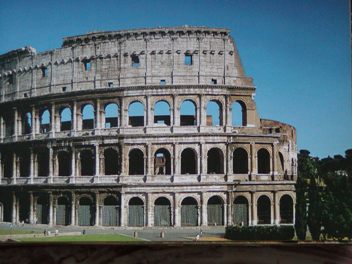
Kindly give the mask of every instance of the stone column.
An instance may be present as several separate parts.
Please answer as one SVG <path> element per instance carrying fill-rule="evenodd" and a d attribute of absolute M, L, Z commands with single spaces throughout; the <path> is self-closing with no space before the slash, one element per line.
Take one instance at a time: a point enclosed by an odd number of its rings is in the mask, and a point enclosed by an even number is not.
<path fill-rule="evenodd" d="M 122 192 L 119 194 L 121 195 L 120 212 L 120 219 L 121 219 L 120 223 L 121 227 L 127 226 L 128 209 L 128 205 L 126 204 L 125 203 L 125 194 L 126 193 Z"/>
<path fill-rule="evenodd" d="M 251 143 L 250 145 L 251 149 L 251 180 L 256 180 L 256 177 L 255 177 L 257 173 L 257 154 L 255 148 L 255 143 Z"/>
<path fill-rule="evenodd" d="M 232 126 L 232 107 L 229 96 L 225 96 L 225 105 L 226 103 L 225 107 L 226 123 L 225 122 L 226 126 L 227 126 L 231 128 Z"/>
<path fill-rule="evenodd" d="M 196 108 L 197 110 L 197 126 L 205 126 L 204 121 L 204 115 L 205 115 L 205 120 L 206 118 L 206 113 L 204 114 L 203 111 L 203 99 L 201 95 L 199 95 L 198 102 L 198 107 Z"/>
<path fill-rule="evenodd" d="M 153 167 L 154 167 L 152 163 L 153 163 L 152 151 L 151 144 L 147 144 L 147 154 L 146 152 L 147 158 L 147 168 L 146 175 L 148 175 L 149 176 L 154 174 L 153 171 Z"/>
<path fill-rule="evenodd" d="M 2 183 L 3 172 L 3 168 L 2 155 L 0 151 L 0 186 Z"/>
<path fill-rule="evenodd" d="M 231 191 L 230 190 L 227 194 L 227 225 L 232 225 L 233 219 L 232 220 L 233 213 L 233 209 L 232 204 L 233 206 L 233 192 Z"/>
<path fill-rule="evenodd" d="M 224 217 L 223 224 L 226 226 L 228 219 L 228 209 L 227 211 L 228 207 L 228 203 L 227 205 L 226 200 L 224 204 L 223 203 L 224 209 Z"/>
<path fill-rule="evenodd" d="M 274 223 L 275 225 L 279 225 L 280 223 L 280 205 L 278 197 L 278 195 L 277 191 L 274 191 L 273 194 L 273 200 L 274 216 Z"/>
<path fill-rule="evenodd" d="M 121 127 L 124 127 L 128 125 L 128 123 L 126 123 L 126 113 L 124 104 L 124 100 L 122 98 L 120 101 L 119 111 L 120 109 L 119 114 L 119 124 L 120 122 L 119 126 Z"/>
<path fill-rule="evenodd" d="M 73 177 L 73 179 L 76 175 L 76 150 L 73 146 L 71 149 L 71 177 Z"/>
<path fill-rule="evenodd" d="M 173 159 L 174 165 L 174 176 L 175 174 L 177 175 L 181 174 L 181 164 L 180 160 L 179 145 L 174 143 L 173 146 L 174 156 L 173 154 L 174 158 L 174 161 Z"/>
<path fill-rule="evenodd" d="M 251 197 L 250 195 L 248 202 L 248 225 L 251 226 L 253 222 L 253 213 L 252 206 L 253 202 Z"/>
<path fill-rule="evenodd" d="M 80 130 L 82 128 L 78 126 L 78 122 L 79 123 L 77 119 L 78 116 L 77 111 L 77 102 L 75 101 L 73 102 L 72 111 L 72 126 L 71 128 L 73 131 L 74 136 L 76 132 L 76 130 Z"/>
<path fill-rule="evenodd" d="M 99 134 L 101 127 L 102 129 L 101 118 L 101 111 L 100 100 L 98 99 L 96 99 L 96 119 L 95 134 Z"/>
<path fill-rule="evenodd" d="M 96 144 L 95 147 L 95 176 L 98 177 L 100 176 L 100 161 L 99 148 L 99 144 Z"/>
<path fill-rule="evenodd" d="M 181 216 L 179 203 L 180 201 L 179 195 L 180 194 L 176 193 L 174 195 L 174 225 L 176 227 L 180 227 L 181 225 Z"/>
<path fill-rule="evenodd" d="M 149 127 L 152 126 L 153 126 L 153 116 L 152 112 L 154 112 L 154 108 L 150 103 L 150 97 L 148 96 L 146 96 L 146 100 L 145 113 L 146 113 L 145 118 L 146 116 L 145 126 Z"/>
<path fill-rule="evenodd" d="M 257 225 L 257 203 L 256 199 L 255 194 L 254 192 L 251 192 L 252 209 L 252 225 Z"/>
<path fill-rule="evenodd" d="M 147 193 L 146 197 L 147 213 L 146 212 L 147 220 L 146 218 L 147 226 L 149 227 L 154 226 L 154 218 L 153 205 L 151 200 L 152 200 L 151 194 Z"/>
<path fill-rule="evenodd" d="M 271 175 L 273 176 L 273 180 L 277 180 L 274 178 L 277 177 L 278 174 L 277 169 L 278 168 L 277 163 L 277 158 L 278 154 L 277 147 L 277 142 L 274 142 L 272 146 L 272 164 Z"/>
<path fill-rule="evenodd" d="M 13 164 L 12 173 L 13 183 L 16 184 L 17 178 L 17 156 L 15 151 L 13 151 L 13 162 L 12 160 Z"/>
<path fill-rule="evenodd" d="M 177 105 L 176 95 L 174 95 L 172 96 L 173 102 L 173 124 L 171 125 L 176 126 L 180 126 L 180 110 L 179 105 Z"/>
<path fill-rule="evenodd" d="M 53 181 L 53 171 L 54 171 L 53 169 L 55 162 L 53 155 L 53 150 L 51 146 L 49 148 L 49 183 L 52 183 Z"/>
<path fill-rule="evenodd" d="M 96 201 L 95 207 L 96 211 L 95 209 L 95 224 L 93 225 L 98 226 L 100 225 L 100 223 L 99 218 L 100 220 L 99 203 L 100 196 L 99 192 L 96 192 L 95 195 L 95 203 Z"/>
<path fill-rule="evenodd" d="M 53 224 L 53 196 L 51 192 L 48 193 L 49 197 L 49 226 L 52 226 Z"/>
<path fill-rule="evenodd" d="M 13 108 L 14 116 L 14 136 L 16 141 L 17 141 L 18 135 L 18 111 L 16 107 Z"/>
<path fill-rule="evenodd" d="M 17 204 L 16 193 L 14 192 L 12 192 L 12 222 L 13 224 L 17 223 Z"/>
<path fill-rule="evenodd" d="M 205 142 L 201 142 L 200 147 L 200 152 L 198 156 L 198 169 L 199 167 L 198 174 L 199 172 L 202 176 L 203 175 L 207 174 L 207 148 Z"/>
<path fill-rule="evenodd" d="M 36 106 L 32 105 L 31 118 L 32 118 L 31 121 L 32 122 L 31 127 L 31 133 L 32 139 L 35 139 L 35 134 L 37 133 L 36 130 L 36 126 L 37 124 L 35 107 Z"/>
<path fill-rule="evenodd" d="M 55 225 L 56 225 L 57 208 L 57 197 L 55 194 L 55 198 L 53 195 L 53 204 L 52 202 L 53 207 L 53 211 L 52 224 Z"/>
<path fill-rule="evenodd" d="M 3 116 L 0 115 L 0 142 L 2 142 L 4 137 L 5 137 L 4 134 L 5 134 L 4 131 L 4 120 Z"/>
<path fill-rule="evenodd" d="M 30 150 L 30 183 L 33 183 L 34 171 L 34 152 L 32 147 Z"/>
<path fill-rule="evenodd" d="M 34 221 L 34 201 L 33 192 L 31 191 L 29 191 L 30 203 L 29 218 L 29 223 L 31 224 L 35 224 Z"/>
<path fill-rule="evenodd" d="M 201 216 L 202 214 L 201 221 L 201 226 L 206 226 L 208 225 L 207 220 L 207 198 L 203 192 L 201 195 Z"/>
<path fill-rule="evenodd" d="M 71 195 L 72 198 L 71 203 L 71 225 L 76 225 L 76 219 L 75 215 L 76 211 L 76 197 L 74 192 L 72 192 Z"/>
<path fill-rule="evenodd" d="M 57 123 L 56 125 L 57 119 L 55 107 L 55 103 L 52 103 L 51 108 L 51 116 L 50 114 L 51 120 L 50 119 L 51 123 L 51 133 L 52 137 L 55 137 L 55 133 L 57 129 Z"/>

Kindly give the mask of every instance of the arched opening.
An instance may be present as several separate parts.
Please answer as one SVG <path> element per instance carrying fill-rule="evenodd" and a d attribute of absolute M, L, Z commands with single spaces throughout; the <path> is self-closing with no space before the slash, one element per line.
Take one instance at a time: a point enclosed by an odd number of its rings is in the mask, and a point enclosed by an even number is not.
<path fill-rule="evenodd" d="M 112 148 L 107 148 L 109 149 L 105 149 L 104 154 L 105 175 L 117 175 L 120 173 L 120 169 L 119 156 L 117 150 L 116 150 Z"/>
<path fill-rule="evenodd" d="M 93 226 L 94 224 L 94 211 L 93 202 L 90 198 L 86 197 L 82 197 L 79 201 L 78 216 L 78 225 L 81 226 Z"/>
<path fill-rule="evenodd" d="M 70 153 L 66 151 L 60 151 L 58 154 L 59 176 L 70 176 L 72 171 L 71 170 L 71 153 Z"/>
<path fill-rule="evenodd" d="M 26 192 L 19 192 L 21 193 L 17 193 L 18 203 L 19 221 L 20 222 L 29 223 L 30 211 L 29 212 L 30 207 L 30 203 L 29 194 Z"/>
<path fill-rule="evenodd" d="M 94 129 L 94 121 L 95 113 L 93 105 L 89 104 L 87 104 L 82 107 L 82 129 Z"/>
<path fill-rule="evenodd" d="M 156 199 L 154 206 L 154 225 L 157 226 L 171 226 L 171 206 L 170 202 L 167 198 L 163 197 L 159 197 L 161 198 Z"/>
<path fill-rule="evenodd" d="M 105 226 L 119 226 L 120 224 L 120 200 L 114 196 L 110 195 L 111 196 L 107 196 L 104 200 L 104 203 L 102 211 L 102 225 Z"/>
<path fill-rule="evenodd" d="M 50 124 L 50 120 L 51 118 L 50 113 L 48 109 L 43 109 L 45 110 L 41 110 L 40 117 L 40 132 L 43 133 L 48 133 L 50 130 L 51 129 Z"/>
<path fill-rule="evenodd" d="M 14 123 L 15 125 L 14 118 L 14 114 L 12 113 L 8 113 L 3 115 L 3 118 L 5 126 L 4 133 L 5 131 L 5 137 L 9 137 L 13 135 L 14 133 Z"/>
<path fill-rule="evenodd" d="M 66 108 L 61 109 L 60 114 L 60 131 L 64 131 L 71 130 L 72 128 L 72 113 L 70 108 L 68 107 L 64 107 Z"/>
<path fill-rule="evenodd" d="M 80 153 L 81 171 L 81 175 L 84 176 L 93 176 L 95 173 L 95 157 L 93 151 L 91 150 L 85 149 L 87 150 L 82 150 Z"/>
<path fill-rule="evenodd" d="M 198 206 L 197 202 L 194 198 L 190 197 L 186 197 L 186 198 L 182 200 L 181 207 L 181 226 L 198 226 Z"/>
<path fill-rule="evenodd" d="M 208 225 L 212 225 L 215 226 L 220 225 L 220 226 L 224 225 L 224 207 L 222 198 L 218 196 L 213 196 L 208 200 L 207 209 L 207 213 Z"/>
<path fill-rule="evenodd" d="M 208 174 L 220 174 L 224 173 L 224 161 L 223 152 L 218 148 L 213 148 L 208 151 L 207 158 Z"/>
<path fill-rule="evenodd" d="M 22 119 L 22 134 L 30 134 L 32 131 L 32 114 L 29 112 L 27 112 L 23 114 Z"/>
<path fill-rule="evenodd" d="M 37 219 L 36 223 L 39 224 L 49 224 L 49 197 L 46 195 L 41 195 L 37 198 L 36 211 L 36 219 Z"/>
<path fill-rule="evenodd" d="M 31 155 L 29 151 L 25 149 L 22 149 L 20 153 L 18 153 L 19 162 L 20 176 L 21 177 L 29 177 L 30 175 L 30 163 L 31 159 L 30 157 Z"/>
<path fill-rule="evenodd" d="M 241 101 L 236 101 L 231 104 L 232 113 L 232 125 L 233 127 L 237 127 L 246 126 L 247 124 L 247 112 L 246 105 Z"/>
<path fill-rule="evenodd" d="M 130 104 L 128 109 L 129 121 L 129 125 L 133 127 L 144 126 L 144 106 L 141 102 L 137 101 L 135 101 Z"/>
<path fill-rule="evenodd" d="M 1 213 L 0 217 L 1 218 L 0 221 L 3 222 L 11 222 L 12 220 L 12 204 L 13 206 L 12 199 L 13 198 L 11 192 L 3 192 L 1 196 L 0 197 L 0 203 L 2 215 Z"/>
<path fill-rule="evenodd" d="M 284 158 L 282 153 L 281 152 L 277 153 L 279 154 L 279 158 L 280 164 L 279 170 L 282 174 L 285 170 L 284 163 Z"/>
<path fill-rule="evenodd" d="M 233 219 L 233 223 L 234 225 L 243 226 L 248 226 L 249 223 L 248 218 L 249 220 L 248 213 L 248 202 L 246 198 L 242 196 L 238 196 L 234 201 Z"/>
<path fill-rule="evenodd" d="M 3 171 L 4 178 L 12 178 L 13 172 L 13 153 L 9 151 L 5 153 L 2 153 L 2 157 Z"/>
<path fill-rule="evenodd" d="M 180 125 L 183 126 L 192 126 L 197 125 L 196 104 L 191 100 L 186 100 L 182 102 L 180 109 Z"/>
<path fill-rule="evenodd" d="M 144 175 L 144 155 L 142 151 L 138 149 L 134 149 L 129 152 L 129 175 Z"/>
<path fill-rule="evenodd" d="M 46 148 L 42 148 L 37 150 L 37 156 L 38 172 L 38 176 L 48 176 L 49 174 L 49 150 Z"/>
<path fill-rule="evenodd" d="M 284 223 L 286 224 L 293 223 L 293 202 L 292 198 L 288 195 L 283 195 L 280 200 L 280 223 Z"/>
<path fill-rule="evenodd" d="M 197 155 L 194 149 L 188 148 L 184 150 L 183 150 L 181 154 L 181 174 L 196 174 L 198 173 L 197 164 Z"/>
<path fill-rule="evenodd" d="M 214 100 L 210 100 L 207 105 L 206 114 L 207 114 L 206 119 L 206 125 L 209 126 L 221 126 L 222 124 L 222 106 L 220 102 Z"/>
<path fill-rule="evenodd" d="M 129 208 L 128 225 L 131 226 L 144 226 L 144 205 L 143 201 L 139 198 L 137 197 L 133 197 L 135 198 L 131 198 L 129 202 Z"/>
<path fill-rule="evenodd" d="M 154 108 L 154 124 L 164 126 L 162 125 L 170 126 L 170 105 L 165 101 L 161 100 L 161 101 L 156 102 Z"/>
<path fill-rule="evenodd" d="M 248 155 L 246 150 L 242 148 L 237 148 L 233 153 L 233 173 L 243 174 L 247 174 L 248 172 Z"/>
<path fill-rule="evenodd" d="M 262 148 L 257 152 L 258 166 L 258 173 L 261 174 L 266 174 L 270 173 L 270 155 L 268 151 L 266 149 Z"/>
<path fill-rule="evenodd" d="M 56 225 L 63 225 L 65 226 L 70 224 L 71 222 L 71 206 L 70 201 L 65 197 L 63 196 L 58 198 L 56 212 Z"/>
<path fill-rule="evenodd" d="M 171 173 L 171 160 L 169 151 L 163 148 L 160 148 L 162 149 L 158 149 L 155 153 L 154 160 L 154 174 L 157 175 L 170 175 Z"/>
<path fill-rule="evenodd" d="M 105 106 L 105 128 L 111 128 L 118 127 L 119 121 L 119 109 L 117 104 L 113 103 L 110 103 Z"/>
<path fill-rule="evenodd" d="M 270 224 L 271 222 L 271 204 L 270 199 L 266 196 L 262 195 L 264 196 L 259 197 L 258 201 L 257 202 L 257 208 L 258 224 Z"/>

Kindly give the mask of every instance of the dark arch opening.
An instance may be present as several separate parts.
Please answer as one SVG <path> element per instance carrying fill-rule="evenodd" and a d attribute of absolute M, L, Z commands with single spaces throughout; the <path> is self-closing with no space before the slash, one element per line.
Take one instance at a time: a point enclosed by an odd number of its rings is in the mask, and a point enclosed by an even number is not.
<path fill-rule="evenodd" d="M 220 174 L 224 173 L 224 161 L 223 152 L 218 148 L 213 148 L 209 150 L 207 156 L 208 174 Z"/>
<path fill-rule="evenodd" d="M 161 126 L 163 125 L 170 126 L 170 106 L 167 101 L 161 100 L 157 102 L 156 101 L 154 108 L 154 124 L 161 125 Z"/>
<path fill-rule="evenodd" d="M 110 103 L 105 105 L 105 128 L 109 128 L 118 127 L 119 120 L 118 119 L 119 113 L 119 109 L 117 104 L 115 103 Z"/>
<path fill-rule="evenodd" d="M 215 100 L 210 100 L 207 105 L 206 114 L 207 112 L 206 121 L 206 125 L 209 126 L 221 126 L 222 124 L 222 104 L 219 102 Z"/>
<path fill-rule="evenodd" d="M 257 154 L 258 164 L 258 173 L 261 174 L 266 174 L 270 173 L 270 156 L 269 152 L 265 149 L 264 150 L 263 148 L 259 150 Z"/>
<path fill-rule="evenodd" d="M 293 202 L 292 198 L 288 195 L 283 195 L 280 200 L 280 216 L 281 220 L 280 223 L 293 223 Z"/>
<path fill-rule="evenodd" d="M 41 149 L 37 151 L 37 156 L 38 172 L 38 176 L 48 176 L 49 174 L 49 168 L 50 164 L 49 163 L 49 150 L 46 148 L 41 148 Z"/>
<path fill-rule="evenodd" d="M 59 172 L 59 176 L 70 176 L 72 171 L 71 164 L 71 153 L 70 153 L 66 151 L 60 151 L 58 154 Z"/>
<path fill-rule="evenodd" d="M 104 159 L 105 175 L 117 175 L 121 172 L 120 171 L 119 154 L 118 153 L 115 149 L 109 148 L 104 151 Z"/>
<path fill-rule="evenodd" d="M 81 170 L 81 175 L 84 176 L 93 176 L 95 172 L 95 157 L 93 151 L 89 150 L 83 150 L 80 152 Z"/>
<path fill-rule="evenodd" d="M 82 110 L 82 129 L 94 129 L 94 127 L 95 113 L 94 108 L 92 104 L 87 104 L 83 106 L 81 112 Z"/>
<path fill-rule="evenodd" d="M 171 173 L 171 160 L 169 151 L 163 148 L 160 148 L 162 149 L 158 149 L 155 153 L 154 160 L 154 174 L 157 175 L 170 175 Z"/>
<path fill-rule="evenodd" d="M 234 201 L 234 205 L 233 220 L 235 225 L 244 226 L 248 226 L 249 222 L 248 221 L 249 218 L 248 213 L 248 203 L 247 199 L 243 196 L 238 196 Z"/>
<path fill-rule="evenodd" d="M 31 112 L 27 112 L 23 114 L 22 119 L 22 127 L 23 125 L 22 129 L 23 133 L 21 134 L 30 134 L 32 131 L 32 116 Z"/>
<path fill-rule="evenodd" d="M 237 148 L 233 153 L 233 172 L 236 173 L 243 174 L 247 174 L 248 172 L 248 156 L 247 151 L 242 148 Z"/>
<path fill-rule="evenodd" d="M 271 222 L 271 204 L 270 199 L 266 196 L 262 195 L 258 200 L 257 204 L 258 220 L 258 224 L 270 224 Z"/>
<path fill-rule="evenodd" d="M 163 197 L 159 197 L 161 198 L 156 199 L 154 205 L 154 225 L 157 226 L 170 226 L 171 224 L 171 205 L 170 201 L 167 198 Z"/>
<path fill-rule="evenodd" d="M 40 113 L 40 132 L 43 133 L 48 133 L 51 129 L 50 123 L 51 119 L 50 111 L 47 109 L 42 109 Z"/>
<path fill-rule="evenodd" d="M 181 105 L 180 110 L 180 125 L 183 126 L 192 126 L 197 125 L 196 114 L 196 104 L 191 100 L 184 100 Z"/>
<path fill-rule="evenodd" d="M 104 200 L 104 205 L 102 209 L 102 225 L 105 226 L 116 226 L 120 225 L 120 202 L 119 198 L 117 198 L 111 195 L 108 195 Z"/>
<path fill-rule="evenodd" d="M 86 197 L 82 197 L 79 201 L 78 218 L 78 224 L 81 226 L 90 226 L 94 225 L 94 211 L 93 202 L 90 198 Z"/>
<path fill-rule="evenodd" d="M 72 128 L 72 113 L 70 108 L 69 107 L 65 107 L 61 109 L 60 114 L 60 131 L 64 131 L 71 130 Z"/>
<path fill-rule="evenodd" d="M 187 197 L 183 199 L 181 205 L 181 226 L 198 226 L 198 205 L 196 199 L 195 199 L 192 197 Z"/>
<path fill-rule="evenodd" d="M 49 197 L 45 195 L 40 195 L 37 200 L 36 210 L 36 214 L 37 224 L 48 224 L 49 222 Z"/>
<path fill-rule="evenodd" d="M 232 110 L 232 126 L 236 127 L 245 126 L 247 125 L 247 112 L 246 105 L 241 101 L 235 101 L 237 102 L 233 102 L 231 106 Z"/>
<path fill-rule="evenodd" d="M 218 196 L 212 196 L 208 201 L 207 207 L 208 221 L 208 225 L 215 225 L 213 226 L 220 225 L 224 225 L 224 207 L 222 198 Z"/>
<path fill-rule="evenodd" d="M 141 102 L 137 101 L 135 101 L 130 104 L 128 109 L 129 121 L 129 125 L 133 127 L 144 126 L 144 106 Z"/>
<path fill-rule="evenodd" d="M 129 156 L 129 175 L 144 175 L 144 155 L 142 151 L 138 149 L 134 149 L 130 151 Z"/>
<path fill-rule="evenodd" d="M 131 226 L 144 226 L 144 205 L 143 201 L 139 198 L 138 197 L 134 197 L 129 200 L 129 208 L 128 225 Z"/>
<path fill-rule="evenodd" d="M 62 196 L 58 198 L 58 204 L 56 210 L 56 224 L 59 225 L 69 225 L 71 222 L 71 205 L 68 198 Z"/>
<path fill-rule="evenodd" d="M 2 153 L 2 157 L 3 169 L 4 177 L 7 178 L 11 178 L 13 174 L 13 153 L 9 151 L 5 153 Z"/>
<path fill-rule="evenodd" d="M 30 175 L 30 155 L 31 155 L 29 151 L 24 149 L 23 148 L 19 154 L 18 155 L 20 164 L 20 177 L 29 177 Z"/>
<path fill-rule="evenodd" d="M 183 150 L 181 154 L 181 174 L 197 174 L 197 156 L 196 151 L 190 148 L 186 148 L 188 149 Z"/>

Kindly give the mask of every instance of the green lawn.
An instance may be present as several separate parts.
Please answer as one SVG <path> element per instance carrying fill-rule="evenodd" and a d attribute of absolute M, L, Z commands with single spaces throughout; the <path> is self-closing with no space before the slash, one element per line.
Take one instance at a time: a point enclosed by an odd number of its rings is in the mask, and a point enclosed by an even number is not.
<path fill-rule="evenodd" d="M 59 236 L 45 237 L 27 238 L 23 238 L 17 239 L 21 242 L 134 242 L 141 241 L 141 240 L 131 237 L 121 235 L 117 234 L 87 234 L 89 235 L 67 236 Z"/>
<path fill-rule="evenodd" d="M 0 228 L 0 235 L 7 235 L 22 234 L 26 234 L 37 233 L 40 231 L 26 230 L 14 228 Z"/>

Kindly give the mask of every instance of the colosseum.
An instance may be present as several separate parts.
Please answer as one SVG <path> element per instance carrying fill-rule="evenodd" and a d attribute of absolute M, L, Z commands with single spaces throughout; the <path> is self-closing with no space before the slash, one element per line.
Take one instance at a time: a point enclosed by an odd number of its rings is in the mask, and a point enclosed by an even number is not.
<path fill-rule="evenodd" d="M 228 29 L 182 26 L 178 27 L 98 32 L 64 38 L 61 48 L 38 53 L 31 47 L 16 49 L 0 56 L 0 222 L 58 225 L 143 227 L 162 226 L 182 227 L 186 226 L 267 225 L 290 224 L 294 223 L 295 185 L 297 173 L 296 131 L 294 127 L 277 121 L 259 118 L 254 99 L 256 90 L 252 78 L 246 76 L 234 41 Z"/>

